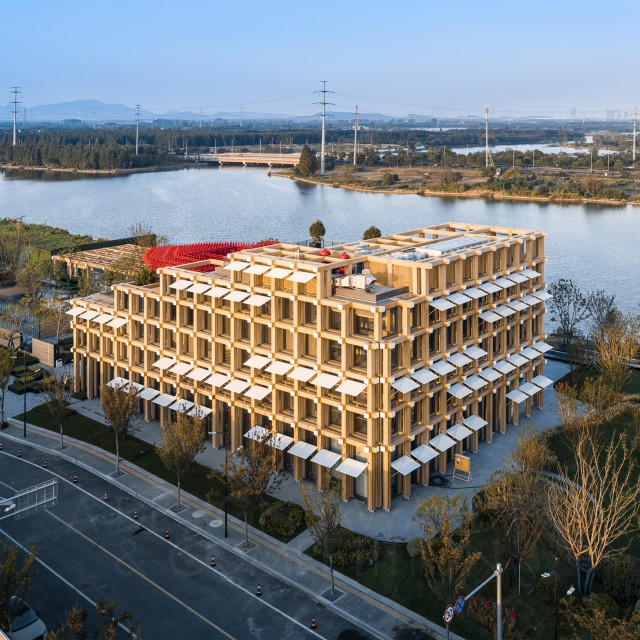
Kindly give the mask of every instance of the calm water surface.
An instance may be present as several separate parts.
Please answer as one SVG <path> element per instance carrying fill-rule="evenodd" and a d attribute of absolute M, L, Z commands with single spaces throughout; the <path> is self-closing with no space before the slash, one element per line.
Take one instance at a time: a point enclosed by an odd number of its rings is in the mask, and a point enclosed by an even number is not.
<path fill-rule="evenodd" d="M 350 241 L 360 238 L 364 229 L 373 224 L 387 234 L 447 221 L 502 225 L 542 230 L 546 232 L 547 280 L 552 281 L 560 277 L 571 277 L 585 290 L 603 289 L 616 294 L 620 306 L 627 308 L 640 305 L 640 208 L 528 203 L 486 202 L 482 200 L 428 198 L 412 195 L 370 194 L 297 183 L 288 179 L 268 176 L 264 169 L 202 168 L 176 171 L 112 177 L 73 177 L 68 174 L 24 173 L 0 173 L 0 217 L 25 215 L 25 221 L 65 227 L 73 232 L 112 238 L 123 237 L 131 222 L 142 221 L 150 224 L 157 233 L 166 234 L 173 243 L 231 239 L 255 241 L 271 237 L 295 242 L 308 237 L 308 228 L 316 218 L 322 219 L 327 230 L 327 239 Z"/>

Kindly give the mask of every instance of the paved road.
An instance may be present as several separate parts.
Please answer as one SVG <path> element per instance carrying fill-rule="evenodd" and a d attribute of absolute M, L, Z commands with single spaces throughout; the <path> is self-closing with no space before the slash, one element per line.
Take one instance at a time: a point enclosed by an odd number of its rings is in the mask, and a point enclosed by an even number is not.
<path fill-rule="evenodd" d="M 194 532 L 99 478 L 61 459 L 51 457 L 48 470 L 42 468 L 42 454 L 25 445 L 22 459 L 17 459 L 7 445 L 0 455 L 0 495 L 9 496 L 13 492 L 53 477 L 59 477 L 59 500 L 55 507 L 16 521 L 10 518 L 1 522 L 0 531 L 23 545 L 34 539 L 39 548 L 40 566 L 35 584 L 28 599 L 49 626 L 54 626 L 74 603 L 80 602 L 88 608 L 99 599 L 116 599 L 121 607 L 133 611 L 144 638 L 157 640 L 186 638 L 271 639 L 294 640 L 311 638 L 342 639 L 369 639 L 369 635 L 311 598 Z M 312 615 L 318 621 L 318 630 L 309 629 Z M 216 569 L 209 567 L 212 554 L 216 560 Z M 70 482 L 75 473 L 79 478 L 77 486 Z M 260 584 L 262 597 L 255 595 Z M 164 539 L 167 528 L 171 539 Z M 137 510 L 138 521 L 132 517 Z"/>

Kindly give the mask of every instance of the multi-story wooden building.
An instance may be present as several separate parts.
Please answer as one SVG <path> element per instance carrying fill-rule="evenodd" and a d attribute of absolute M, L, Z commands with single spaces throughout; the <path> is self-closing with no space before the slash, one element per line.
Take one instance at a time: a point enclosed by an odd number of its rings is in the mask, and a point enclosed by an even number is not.
<path fill-rule="evenodd" d="M 267 442 L 282 451 L 282 464 L 292 468 L 296 480 L 309 479 L 321 482 L 323 466 L 343 475 L 344 498 L 356 496 L 366 500 L 369 509 L 390 509 L 393 495 L 409 496 L 412 483 L 427 482 L 432 471 L 444 471 L 455 452 L 476 451 L 479 440 L 491 441 L 493 432 L 504 432 L 509 422 L 517 423 L 520 404 L 528 415 L 534 402 L 542 404 L 542 389 L 552 382 L 543 375 L 544 333 L 544 234 L 538 231 L 455 223 L 450 223 L 326 249 L 280 244 L 237 252 L 226 263 L 212 261 L 159 269 L 159 284 L 144 286 L 116 284 L 111 295 L 100 294 L 76 300 L 72 309 L 76 388 L 98 396 L 101 385 L 119 378 L 133 383 L 140 396 L 145 419 L 168 420 L 173 410 L 204 414 L 214 445 L 220 445 L 225 432 L 234 451 L 247 438 L 273 434 Z"/>

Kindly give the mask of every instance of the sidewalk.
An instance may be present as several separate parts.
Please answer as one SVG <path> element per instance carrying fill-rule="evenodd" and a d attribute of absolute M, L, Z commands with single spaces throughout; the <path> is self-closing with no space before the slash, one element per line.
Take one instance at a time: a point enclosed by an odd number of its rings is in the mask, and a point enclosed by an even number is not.
<path fill-rule="evenodd" d="M 223 512 L 187 493 L 183 493 L 183 503 L 188 507 L 177 514 L 170 509 L 175 505 L 175 487 L 126 461 L 120 463 L 125 474 L 116 479 L 111 476 L 114 470 L 115 460 L 111 454 L 69 437 L 65 438 L 66 447 L 62 453 L 56 448 L 59 442 L 56 434 L 28 424 L 28 436 L 26 442 L 22 436 L 22 424 L 10 419 L 10 427 L 0 433 L 5 452 L 11 452 L 11 441 L 25 449 L 29 447 L 42 451 L 47 457 L 60 456 L 95 474 L 136 498 L 186 526 L 196 533 L 232 552 L 254 566 L 268 572 L 310 596 L 354 623 L 366 628 L 374 638 L 392 639 L 400 628 L 424 629 L 437 638 L 446 638 L 445 631 L 434 623 L 336 572 L 336 588 L 343 594 L 332 603 L 325 595 L 330 586 L 329 570 L 326 566 L 303 554 L 310 538 L 304 533 L 286 545 L 250 527 L 250 538 L 255 546 L 247 552 L 239 548 L 244 539 L 244 523 L 229 515 L 229 537 L 224 539 Z M 463 640 L 452 632 L 449 637 L 455 640 Z"/>

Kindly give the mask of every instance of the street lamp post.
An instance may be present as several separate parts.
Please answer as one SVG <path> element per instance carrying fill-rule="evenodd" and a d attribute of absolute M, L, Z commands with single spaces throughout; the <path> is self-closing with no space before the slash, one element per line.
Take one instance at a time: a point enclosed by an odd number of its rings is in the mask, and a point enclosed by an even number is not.
<path fill-rule="evenodd" d="M 26 342 L 21 342 L 17 350 L 22 350 L 23 358 L 23 438 L 26 439 L 27 437 L 27 425 L 26 412 L 27 408 L 26 397 L 26 375 L 27 371 L 26 360 Z M 18 360 L 17 352 L 16 355 L 10 357 L 15 360 Z"/>

